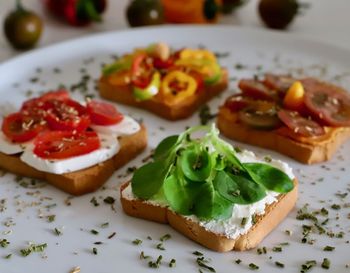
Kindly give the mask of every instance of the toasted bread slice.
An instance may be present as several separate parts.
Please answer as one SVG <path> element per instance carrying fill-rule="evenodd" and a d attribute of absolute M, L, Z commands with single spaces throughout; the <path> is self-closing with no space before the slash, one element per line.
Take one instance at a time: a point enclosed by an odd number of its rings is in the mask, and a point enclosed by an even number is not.
<path fill-rule="evenodd" d="M 190 116 L 201 106 L 226 89 L 228 85 L 228 74 L 226 69 L 222 70 L 223 75 L 219 83 L 209 86 L 204 87 L 204 89 L 195 96 L 192 97 L 175 105 L 169 105 L 160 100 L 154 99 L 139 101 L 134 98 L 130 85 L 118 86 L 111 84 L 108 77 L 102 76 L 99 82 L 99 91 L 101 96 L 109 100 L 145 109 L 169 120 L 177 120 L 186 118 Z"/>
<path fill-rule="evenodd" d="M 119 152 L 112 158 L 97 165 L 81 170 L 69 173 L 61 174 L 55 174 L 39 171 L 23 162 L 18 155 L 7 155 L 3 153 L 0 153 L 0 168 L 1 168 L 14 174 L 37 179 L 44 180 L 58 188 L 72 195 L 80 195 L 95 191 L 108 180 L 115 170 L 120 168 L 135 157 L 145 149 L 147 145 L 147 135 L 146 128 L 141 124 L 141 129 L 133 135 L 125 136 L 119 138 L 120 146 Z"/>
<path fill-rule="evenodd" d="M 321 138 L 301 142 L 287 135 L 283 135 L 274 130 L 256 130 L 229 118 L 228 118 L 226 110 L 222 107 L 219 112 L 217 120 L 217 124 L 219 129 L 222 134 L 231 139 L 245 143 L 273 150 L 288 156 L 296 160 L 306 164 L 311 164 L 318 163 L 330 160 L 339 147 L 350 137 L 350 127 L 345 127 L 329 128 L 326 135 Z"/>
<path fill-rule="evenodd" d="M 278 196 L 278 201 L 266 206 L 264 215 L 258 216 L 255 223 L 247 233 L 234 239 L 229 238 L 222 234 L 218 234 L 207 230 L 196 222 L 182 216 L 165 207 L 151 204 L 138 199 L 130 200 L 123 197 L 123 190 L 128 186 L 129 182 L 124 183 L 120 189 L 121 204 L 125 213 L 131 216 L 153 221 L 160 223 L 168 224 L 181 233 L 196 242 L 212 250 L 220 252 L 225 252 L 233 250 L 244 251 L 255 247 L 282 221 L 293 208 L 297 200 L 298 186 L 297 180 L 294 178 L 294 189 L 290 192 L 286 194 L 282 194 Z"/>

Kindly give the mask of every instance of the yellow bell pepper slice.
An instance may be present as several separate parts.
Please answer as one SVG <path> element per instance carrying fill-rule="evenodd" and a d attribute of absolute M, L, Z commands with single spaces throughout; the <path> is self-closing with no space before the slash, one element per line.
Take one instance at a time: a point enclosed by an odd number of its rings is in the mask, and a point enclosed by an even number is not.
<path fill-rule="evenodd" d="M 193 60 L 194 59 L 205 59 L 209 60 L 213 62 L 217 62 L 217 60 L 215 54 L 210 51 L 203 49 L 191 49 L 187 48 L 185 49 L 184 49 L 180 52 L 179 57 L 180 60 L 189 59 Z"/>
<path fill-rule="evenodd" d="M 176 104 L 185 100 L 189 97 L 193 96 L 197 89 L 198 85 L 196 80 L 191 76 L 181 71 L 172 71 L 163 78 L 161 86 L 163 96 L 165 101 L 169 104 Z"/>

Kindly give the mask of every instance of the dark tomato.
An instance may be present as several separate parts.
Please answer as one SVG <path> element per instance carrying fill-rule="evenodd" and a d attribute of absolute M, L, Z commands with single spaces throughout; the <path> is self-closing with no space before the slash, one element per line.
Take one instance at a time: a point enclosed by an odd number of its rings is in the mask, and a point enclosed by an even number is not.
<path fill-rule="evenodd" d="M 266 130 L 271 130 L 280 127 L 281 123 L 277 115 L 276 107 L 272 103 L 260 102 L 261 103 L 256 102 L 256 103 L 249 106 L 239 111 L 238 116 L 240 121 L 246 125 L 255 129 Z"/>
<path fill-rule="evenodd" d="M 39 121 L 29 116 L 24 115 L 23 113 L 18 112 L 8 115 L 3 121 L 2 126 L 2 130 L 5 136 L 11 140 L 12 142 L 21 143 L 29 141 L 36 137 L 39 133 L 46 128 L 45 124 L 42 125 Z"/>
<path fill-rule="evenodd" d="M 305 94 L 304 101 L 305 105 L 312 115 L 314 117 L 321 121 L 327 125 L 334 126 L 350 126 L 350 94 L 344 90 L 339 87 L 321 82 L 314 79 L 311 78 L 302 80 L 305 90 Z"/>
<path fill-rule="evenodd" d="M 295 133 L 308 137 L 324 135 L 325 134 L 325 130 L 324 129 L 321 125 L 314 121 L 310 119 L 305 118 L 298 114 L 297 112 L 285 110 L 281 110 L 278 112 L 278 116 L 283 123 L 290 129 Z"/>
<path fill-rule="evenodd" d="M 90 116 L 91 121 L 93 124 L 100 125 L 113 125 L 118 123 L 122 121 L 123 119 L 123 115 L 117 111 L 117 110 L 114 105 L 107 103 L 103 102 L 99 102 L 93 100 L 87 103 L 87 110 Z"/>
<path fill-rule="evenodd" d="M 232 112 L 237 112 L 245 108 L 251 104 L 252 104 L 254 100 L 252 98 L 244 96 L 240 94 L 235 94 L 228 98 L 225 103 L 225 107 L 229 108 Z"/>
<path fill-rule="evenodd" d="M 64 159 L 78 156 L 82 155 L 87 154 L 100 148 L 100 142 L 97 134 L 92 131 L 88 131 L 77 133 L 66 131 L 51 131 L 40 134 L 36 137 L 34 143 L 34 148 L 33 152 L 38 156 L 45 159 Z"/>
<path fill-rule="evenodd" d="M 257 99 L 265 100 L 269 100 L 271 101 L 276 100 L 277 95 L 278 94 L 267 87 L 261 82 L 256 80 L 250 79 L 243 79 L 239 81 L 239 87 L 242 91 L 243 95 Z"/>
<path fill-rule="evenodd" d="M 71 131 L 69 130 L 83 131 L 89 127 L 90 123 L 90 118 L 85 107 L 78 103 L 72 100 L 68 99 L 63 101 L 47 101 L 44 106 L 46 111 L 45 118 L 47 122 L 50 129 L 55 130 L 66 130 Z"/>
<path fill-rule="evenodd" d="M 268 74 L 265 75 L 264 84 L 269 88 L 277 91 L 282 97 L 286 93 L 291 86 L 296 80 L 296 79 L 290 76 L 286 75 L 276 75 L 268 73 Z"/>

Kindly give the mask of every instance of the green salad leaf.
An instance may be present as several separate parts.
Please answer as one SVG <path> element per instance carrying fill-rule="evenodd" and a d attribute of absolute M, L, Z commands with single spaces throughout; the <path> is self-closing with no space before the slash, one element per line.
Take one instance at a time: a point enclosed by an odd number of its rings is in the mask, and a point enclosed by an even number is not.
<path fill-rule="evenodd" d="M 169 136 L 159 143 L 154 152 L 154 161 L 143 166 L 135 171 L 131 183 L 133 192 L 139 199 L 166 200 L 172 210 L 183 215 L 194 215 L 203 220 L 224 219 L 231 217 L 234 205 L 245 205 L 257 202 L 265 197 L 268 190 L 280 193 L 286 193 L 292 190 L 294 186 L 293 181 L 282 171 L 267 164 L 257 163 L 241 163 L 236 155 L 236 152 L 231 145 L 219 138 L 219 131 L 214 126 L 196 126 L 188 129 L 180 135 Z M 206 135 L 199 139 L 191 139 L 191 134 L 203 130 L 207 131 Z"/>
<path fill-rule="evenodd" d="M 222 197 L 236 204 L 251 204 L 256 202 L 262 199 L 266 196 L 266 191 L 264 187 L 242 176 L 235 175 L 224 172 L 226 171 L 221 171 L 217 173 L 217 174 L 213 182 L 215 188 Z"/>
<path fill-rule="evenodd" d="M 155 150 L 154 155 L 153 157 L 155 161 L 166 159 L 167 156 L 171 150 L 175 145 L 179 137 L 178 135 L 172 135 L 174 136 L 170 136 L 162 140 L 158 145 Z"/>
<path fill-rule="evenodd" d="M 164 161 L 155 161 L 147 164 L 139 168 L 134 174 L 131 182 L 132 188 L 133 193 L 138 197 L 144 199 L 150 199 L 153 195 L 157 194 L 160 189 L 163 185 L 164 181 L 167 177 L 168 169 Z"/>
<path fill-rule="evenodd" d="M 255 182 L 261 185 L 263 185 L 266 189 L 280 193 L 286 193 L 291 191 L 294 187 L 293 181 L 289 178 L 287 174 L 278 169 L 267 164 L 259 163 L 244 163 L 243 165 L 244 167 Z"/>

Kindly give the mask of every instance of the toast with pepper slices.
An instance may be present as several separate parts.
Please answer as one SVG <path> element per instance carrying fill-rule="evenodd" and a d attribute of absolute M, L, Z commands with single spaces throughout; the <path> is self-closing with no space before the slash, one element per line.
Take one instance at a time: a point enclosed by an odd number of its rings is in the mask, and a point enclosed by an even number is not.
<path fill-rule="evenodd" d="M 186 48 L 173 53 L 167 44 L 162 43 L 158 43 L 142 49 L 137 49 L 131 54 L 127 54 L 118 59 L 115 63 L 106 66 L 103 70 L 103 74 L 99 81 L 99 91 L 101 96 L 107 99 L 125 104 L 143 108 L 169 120 L 176 120 L 183 119 L 190 116 L 202 105 L 225 90 L 228 85 L 228 79 L 227 70 L 219 65 L 215 56 L 212 52 L 202 49 L 190 49 Z"/>
<path fill-rule="evenodd" d="M 67 91 L 61 90 L 54 92 L 49 92 L 40 97 L 24 102 L 20 111 L 6 116 L 2 124 L 1 139 L 2 144 L 27 146 L 22 151 L 8 152 L 0 152 L 0 168 L 17 175 L 43 180 L 72 195 L 80 195 L 94 191 L 104 184 L 113 173 L 141 153 L 147 145 L 147 137 L 146 128 L 141 124 L 136 132 L 127 135 L 111 136 L 111 140 L 117 138 L 119 149 L 116 154 L 105 159 L 96 164 L 87 166 L 73 171 L 67 171 L 55 173 L 31 166 L 21 157 L 32 143 L 34 147 L 30 152 L 38 158 L 54 162 L 66 159 L 73 159 L 70 164 L 74 163 L 74 157 L 83 156 L 95 151 L 96 139 L 98 148 L 102 148 L 103 136 L 101 140 L 91 129 L 92 124 L 116 125 L 126 119 L 111 105 L 106 103 L 94 101 L 87 102 L 86 107 L 70 99 Z M 51 120 L 48 116 L 54 114 L 55 118 Z"/>
<path fill-rule="evenodd" d="M 239 82 L 239 86 L 242 92 L 232 96 L 226 100 L 225 104 L 220 107 L 217 122 L 222 133 L 229 138 L 253 145 L 274 150 L 293 158 L 303 163 L 310 164 L 329 161 L 337 150 L 350 136 L 350 94 L 345 90 L 337 86 L 312 78 L 296 79 L 290 76 L 266 74 L 263 80 L 244 79 Z"/>
<path fill-rule="evenodd" d="M 163 140 L 155 150 L 154 161 L 142 166 L 135 171 L 131 181 L 123 184 L 120 189 L 120 196 L 122 207 L 125 213 L 131 216 L 169 225 L 190 239 L 214 251 L 223 252 L 234 250 L 244 251 L 255 247 L 284 219 L 294 206 L 297 199 L 298 185 L 297 181 L 288 165 L 280 161 L 271 159 L 268 163 L 248 151 L 236 151 L 226 142 L 219 138 L 219 131 L 212 127 L 206 136 L 201 139 L 191 139 L 190 133 L 209 128 L 199 127 L 189 129 L 179 136 L 171 136 Z M 149 178 L 146 173 L 153 173 Z"/>

